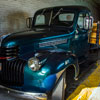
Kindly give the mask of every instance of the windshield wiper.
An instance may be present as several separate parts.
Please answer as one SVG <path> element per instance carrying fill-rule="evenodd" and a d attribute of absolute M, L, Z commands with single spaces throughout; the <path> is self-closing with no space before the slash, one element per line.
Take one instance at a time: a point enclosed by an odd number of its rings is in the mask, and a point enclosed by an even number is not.
<path fill-rule="evenodd" d="M 64 8 L 60 8 L 58 12 L 51 18 L 54 19 L 55 19 L 57 15 L 61 14 L 60 13 L 63 9 Z"/>

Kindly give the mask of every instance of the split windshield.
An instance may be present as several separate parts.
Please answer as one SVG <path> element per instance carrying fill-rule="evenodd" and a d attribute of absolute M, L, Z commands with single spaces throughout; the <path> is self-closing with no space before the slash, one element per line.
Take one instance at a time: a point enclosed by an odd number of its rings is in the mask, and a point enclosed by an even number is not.
<path fill-rule="evenodd" d="M 45 9 L 42 11 L 36 14 L 35 17 L 34 26 L 64 26 L 68 27 L 72 26 L 74 21 L 75 13 L 70 11 L 64 11 L 63 8 L 58 9 L 60 10 L 54 11 L 55 10 L 46 11 L 46 9 Z"/>

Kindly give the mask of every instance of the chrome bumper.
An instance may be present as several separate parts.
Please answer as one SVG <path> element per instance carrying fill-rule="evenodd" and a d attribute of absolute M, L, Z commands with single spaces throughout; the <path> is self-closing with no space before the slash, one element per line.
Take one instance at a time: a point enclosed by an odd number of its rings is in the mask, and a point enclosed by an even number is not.
<path fill-rule="evenodd" d="M 28 99 L 33 100 L 47 100 L 47 95 L 44 93 L 36 93 L 24 92 L 12 89 L 5 87 L 1 85 L 0 86 L 0 91 L 2 91 L 2 93 L 11 95 L 11 96 L 24 99 L 27 99 L 30 100 Z"/>

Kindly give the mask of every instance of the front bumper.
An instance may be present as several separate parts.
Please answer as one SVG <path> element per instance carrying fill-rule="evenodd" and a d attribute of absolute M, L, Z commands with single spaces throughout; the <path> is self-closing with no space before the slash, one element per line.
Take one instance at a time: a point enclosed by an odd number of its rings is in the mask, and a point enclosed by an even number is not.
<path fill-rule="evenodd" d="M 2 91 L 2 93 L 7 94 L 9 94 L 11 96 L 23 99 L 34 100 L 47 100 L 47 94 L 43 93 L 33 93 L 20 91 L 8 88 L 1 85 L 0 86 L 0 91 Z"/>

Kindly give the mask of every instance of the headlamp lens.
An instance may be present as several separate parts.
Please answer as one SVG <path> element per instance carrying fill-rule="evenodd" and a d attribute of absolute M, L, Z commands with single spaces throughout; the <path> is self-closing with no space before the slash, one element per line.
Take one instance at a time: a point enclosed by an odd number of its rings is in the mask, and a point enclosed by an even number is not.
<path fill-rule="evenodd" d="M 28 64 L 29 68 L 33 70 L 34 71 L 36 71 L 40 69 L 41 65 L 39 63 L 39 59 L 36 58 L 36 57 L 32 57 L 34 58 L 31 58 L 28 60 Z"/>

